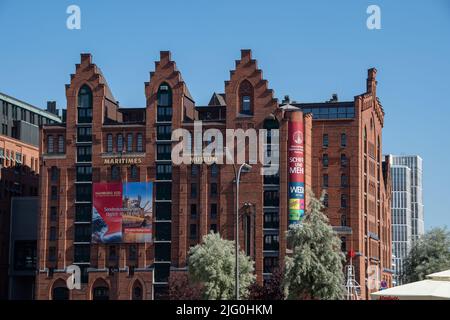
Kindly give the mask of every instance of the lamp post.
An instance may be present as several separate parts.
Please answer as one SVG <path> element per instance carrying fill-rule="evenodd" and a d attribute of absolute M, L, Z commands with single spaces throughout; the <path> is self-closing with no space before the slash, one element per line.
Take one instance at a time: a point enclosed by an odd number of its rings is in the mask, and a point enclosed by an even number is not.
<path fill-rule="evenodd" d="M 234 164 L 234 160 L 231 156 L 228 149 L 225 147 L 226 157 L 232 161 L 234 171 L 236 187 L 236 198 L 235 219 L 236 217 L 235 226 L 235 292 L 236 300 L 239 300 L 239 259 L 238 261 L 239 255 L 239 189 L 240 177 L 242 172 L 249 172 L 252 168 L 248 163 L 244 163 L 240 166 L 238 170 L 236 170 L 236 165 Z"/>

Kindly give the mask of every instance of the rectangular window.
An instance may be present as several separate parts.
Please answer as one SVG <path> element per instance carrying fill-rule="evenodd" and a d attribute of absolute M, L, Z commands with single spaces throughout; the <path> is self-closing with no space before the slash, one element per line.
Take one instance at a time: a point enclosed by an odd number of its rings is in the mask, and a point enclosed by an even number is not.
<path fill-rule="evenodd" d="M 90 245 L 86 244 L 81 244 L 83 245 L 74 245 L 74 263 L 89 263 L 90 261 Z"/>
<path fill-rule="evenodd" d="M 127 137 L 127 152 L 132 152 L 133 150 L 133 136 L 132 134 L 128 134 Z"/>
<path fill-rule="evenodd" d="M 342 167 L 346 167 L 347 165 L 347 158 L 345 154 L 341 154 L 341 165 Z"/>
<path fill-rule="evenodd" d="M 326 188 L 329 186 L 329 178 L 328 174 L 323 174 L 323 187 Z"/>
<path fill-rule="evenodd" d="M 278 212 L 264 212 L 264 229 L 278 229 L 279 227 L 279 216 Z"/>
<path fill-rule="evenodd" d="M 158 144 L 157 147 L 157 160 L 171 160 L 171 145 L 169 144 Z"/>
<path fill-rule="evenodd" d="M 243 96 L 242 99 L 242 113 L 246 114 L 250 114 L 251 112 L 251 97 L 249 96 Z"/>
<path fill-rule="evenodd" d="M 56 247 L 52 246 L 50 247 L 49 248 L 49 261 L 52 262 L 56 261 Z"/>
<path fill-rule="evenodd" d="M 172 178 L 172 165 L 170 164 L 157 164 L 156 168 L 157 170 L 156 180 L 171 180 Z"/>
<path fill-rule="evenodd" d="M 171 200 L 172 191 L 171 186 L 173 185 L 169 182 L 157 182 L 155 183 L 156 191 L 156 200 Z"/>
<path fill-rule="evenodd" d="M 51 200 L 57 200 L 58 198 L 58 190 L 57 186 L 51 186 Z"/>
<path fill-rule="evenodd" d="M 211 183 L 210 187 L 211 187 L 210 193 L 211 197 L 216 197 L 218 193 L 218 187 L 217 183 Z"/>
<path fill-rule="evenodd" d="M 264 191 L 264 197 L 263 202 L 264 200 L 264 206 L 269 207 L 278 207 L 279 205 L 279 194 L 278 190 L 267 190 L 269 191 Z"/>
<path fill-rule="evenodd" d="M 76 204 L 75 207 L 75 221 L 78 222 L 90 222 L 92 219 L 92 206 L 88 204 Z"/>
<path fill-rule="evenodd" d="M 14 269 L 18 271 L 25 271 L 23 270 L 35 271 L 36 267 L 37 254 L 36 251 L 37 245 L 36 241 L 14 241 Z"/>
<path fill-rule="evenodd" d="M 197 225 L 195 224 L 191 224 L 190 227 L 190 238 L 193 239 L 197 238 Z"/>
<path fill-rule="evenodd" d="M 74 242 L 79 242 L 77 243 L 84 242 L 90 242 L 91 240 L 91 235 L 92 231 L 91 226 L 90 224 L 76 224 L 75 227 L 75 233 Z"/>
<path fill-rule="evenodd" d="M 193 177 L 197 176 L 199 172 L 199 168 L 198 165 L 191 165 L 191 176 Z"/>
<path fill-rule="evenodd" d="M 60 135 L 58 137 L 58 153 L 60 153 L 60 154 L 64 153 L 64 144 L 65 146 L 64 136 Z"/>
<path fill-rule="evenodd" d="M 210 231 L 214 233 L 217 233 L 217 224 L 211 224 L 210 227 Z"/>
<path fill-rule="evenodd" d="M 76 169 L 76 181 L 81 182 L 92 181 L 92 166 L 77 166 Z"/>
<path fill-rule="evenodd" d="M 50 221 L 55 222 L 57 219 L 57 208 L 53 206 L 50 209 Z"/>
<path fill-rule="evenodd" d="M 143 135 L 140 133 L 138 133 L 137 136 L 137 152 L 142 152 L 144 151 L 143 144 Z"/>
<path fill-rule="evenodd" d="M 77 141 L 80 142 L 91 142 L 92 140 L 92 128 L 90 127 L 78 127 L 77 130 Z"/>
<path fill-rule="evenodd" d="M 190 215 L 191 219 L 196 219 L 197 217 L 197 208 L 196 204 L 191 204 L 191 210 Z"/>
<path fill-rule="evenodd" d="M 123 136 L 122 134 L 118 134 L 117 137 L 117 152 L 119 152 L 119 153 L 124 151 L 123 140 Z"/>
<path fill-rule="evenodd" d="M 191 199 L 195 199 L 197 196 L 197 185 L 195 183 L 191 183 L 191 191 L 190 193 Z"/>
<path fill-rule="evenodd" d="M 171 210 L 172 206 L 170 202 L 156 202 L 155 205 L 156 216 L 156 220 L 171 220 Z"/>
<path fill-rule="evenodd" d="M 91 162 L 92 160 L 92 147 L 90 146 L 78 146 L 77 149 L 77 161 L 80 162 Z"/>
<path fill-rule="evenodd" d="M 90 184 L 77 184 L 76 187 L 76 201 L 79 202 L 88 202 L 92 201 L 92 185 Z"/>
<path fill-rule="evenodd" d="M 155 225 L 155 240 L 158 241 L 170 241 L 171 239 L 171 223 L 169 222 L 156 222 Z"/>
<path fill-rule="evenodd" d="M 329 138 L 328 134 L 323 134 L 323 147 L 326 148 L 329 146 Z"/>
<path fill-rule="evenodd" d="M 270 235 L 264 235 L 264 245 L 263 250 L 266 251 L 278 251 L 279 249 L 279 236 L 277 235 L 272 234 Z"/>
<path fill-rule="evenodd" d="M 155 245 L 155 261 L 162 262 L 170 262 L 171 260 L 171 244 L 169 243 L 157 243 L 159 244 Z"/>
<path fill-rule="evenodd" d="M 347 135 L 344 133 L 342 133 L 341 136 L 341 147 L 346 147 L 347 145 Z"/>
<path fill-rule="evenodd" d="M 158 125 L 157 130 L 157 140 L 171 140 L 172 129 L 171 125 Z"/>
<path fill-rule="evenodd" d="M 128 260 L 131 262 L 135 262 L 137 259 L 138 254 L 138 250 L 137 245 L 133 244 L 128 247 Z"/>
<path fill-rule="evenodd" d="M 49 238 L 50 241 L 55 241 L 57 237 L 56 234 L 56 227 L 50 227 L 50 231 Z"/>
<path fill-rule="evenodd" d="M 54 140 L 52 135 L 48 135 L 47 138 L 47 153 L 52 154 L 50 153 L 54 153 Z"/>
<path fill-rule="evenodd" d="M 107 134 L 107 146 L 106 151 L 109 153 L 113 152 L 113 139 L 112 134 Z"/>
<path fill-rule="evenodd" d="M 210 218 L 213 219 L 217 219 L 217 205 L 216 203 L 212 203 L 210 208 L 211 208 L 210 214 Z"/>
<path fill-rule="evenodd" d="M 323 154 L 322 163 L 324 167 L 328 167 L 329 163 L 328 154 Z"/>

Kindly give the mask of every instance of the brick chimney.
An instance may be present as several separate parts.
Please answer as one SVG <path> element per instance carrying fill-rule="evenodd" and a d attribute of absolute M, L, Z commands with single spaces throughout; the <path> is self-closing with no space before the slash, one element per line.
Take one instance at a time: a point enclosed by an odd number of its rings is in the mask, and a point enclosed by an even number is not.
<path fill-rule="evenodd" d="M 372 68 L 368 70 L 367 87 L 367 91 L 368 93 L 372 93 L 375 97 L 376 95 L 376 91 L 377 83 L 376 78 L 377 70 L 374 68 Z"/>

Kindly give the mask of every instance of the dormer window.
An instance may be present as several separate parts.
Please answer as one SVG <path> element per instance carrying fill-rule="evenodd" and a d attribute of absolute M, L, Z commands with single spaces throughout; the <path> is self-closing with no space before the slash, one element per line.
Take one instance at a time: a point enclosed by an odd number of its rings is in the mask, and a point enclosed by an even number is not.
<path fill-rule="evenodd" d="M 249 115 L 253 115 L 254 110 L 253 93 L 253 87 L 249 81 L 248 80 L 244 80 L 240 85 L 239 90 L 239 97 L 240 101 L 239 112 L 241 114 Z"/>

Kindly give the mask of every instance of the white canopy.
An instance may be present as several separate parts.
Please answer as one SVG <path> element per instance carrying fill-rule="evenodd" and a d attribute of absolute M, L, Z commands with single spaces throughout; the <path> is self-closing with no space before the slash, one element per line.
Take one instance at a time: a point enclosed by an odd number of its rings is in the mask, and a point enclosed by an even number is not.
<path fill-rule="evenodd" d="M 450 270 L 440 272 L 428 275 L 426 280 L 411 283 L 391 288 L 373 293 L 371 295 L 373 299 L 388 299 L 411 300 L 450 300 Z"/>

